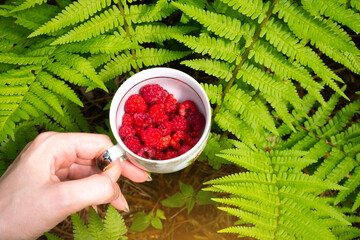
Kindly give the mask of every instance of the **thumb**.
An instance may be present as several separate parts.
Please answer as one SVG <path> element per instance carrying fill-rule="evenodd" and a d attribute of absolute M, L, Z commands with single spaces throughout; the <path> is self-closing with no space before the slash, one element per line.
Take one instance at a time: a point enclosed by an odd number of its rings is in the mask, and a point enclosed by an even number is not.
<path fill-rule="evenodd" d="M 75 180 L 63 182 L 58 183 L 51 186 L 49 197 L 50 197 L 48 205 L 49 203 L 53 203 L 56 206 L 49 206 L 49 211 L 60 211 L 59 215 L 62 215 L 64 218 L 71 214 L 76 212 L 88 206 L 92 205 L 96 205 L 108 203 L 113 201 L 121 195 L 119 185 L 110 178 L 111 177 L 96 174 L 82 179 Z"/>

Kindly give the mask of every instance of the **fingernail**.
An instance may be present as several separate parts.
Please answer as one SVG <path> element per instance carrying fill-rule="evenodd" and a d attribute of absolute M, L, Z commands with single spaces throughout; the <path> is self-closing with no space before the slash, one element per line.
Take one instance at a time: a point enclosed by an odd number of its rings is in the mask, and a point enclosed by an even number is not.
<path fill-rule="evenodd" d="M 148 177 L 146 181 L 148 182 L 152 181 L 152 177 L 147 173 Z"/>
<path fill-rule="evenodd" d="M 130 211 L 128 205 L 123 211 L 127 213 L 131 212 Z"/>

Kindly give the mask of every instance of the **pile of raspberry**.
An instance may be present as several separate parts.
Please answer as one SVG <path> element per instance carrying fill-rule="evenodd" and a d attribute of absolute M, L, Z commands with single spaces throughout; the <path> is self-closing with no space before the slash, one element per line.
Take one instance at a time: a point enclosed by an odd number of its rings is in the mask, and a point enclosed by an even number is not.
<path fill-rule="evenodd" d="M 183 154 L 190 150 L 199 140 L 202 134 L 205 123 L 205 119 L 202 113 L 199 112 L 196 105 L 193 101 L 189 100 L 180 103 L 175 99 L 173 94 L 169 94 L 164 88 L 157 84 L 149 84 L 142 87 L 139 94 L 134 94 L 129 97 L 125 103 L 125 112 L 122 118 L 122 124 L 119 130 L 119 136 L 130 150 L 139 156 L 149 159 L 158 160 L 164 160 L 174 158 Z"/>

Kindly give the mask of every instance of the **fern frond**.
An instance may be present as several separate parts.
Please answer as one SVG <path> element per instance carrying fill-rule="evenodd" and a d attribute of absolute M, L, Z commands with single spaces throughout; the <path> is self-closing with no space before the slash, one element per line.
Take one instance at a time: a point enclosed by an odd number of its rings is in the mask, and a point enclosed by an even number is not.
<path fill-rule="evenodd" d="M 85 225 L 81 219 L 80 216 L 75 213 L 71 215 L 71 218 L 73 226 L 74 239 L 90 239 L 90 234 L 89 234 Z"/>
<path fill-rule="evenodd" d="M 59 49 L 69 52 L 76 53 L 87 53 L 96 54 L 100 53 L 111 54 L 115 54 L 126 49 L 132 49 L 135 45 L 127 38 L 120 38 L 116 36 L 112 35 L 102 35 L 91 38 L 85 41 L 63 45 Z"/>
<path fill-rule="evenodd" d="M 231 80 L 232 75 L 231 71 L 234 67 L 227 63 L 219 60 L 205 59 L 194 59 L 190 60 L 186 60 L 181 62 L 181 64 L 194 69 L 204 71 L 208 74 L 224 80 L 227 81 Z"/>
<path fill-rule="evenodd" d="M 269 165 L 263 162 L 259 162 L 251 153 L 249 156 L 243 156 L 235 155 L 228 153 L 218 154 L 217 156 L 221 157 L 237 165 L 245 168 L 251 171 L 261 172 L 266 173 L 270 173 L 272 172 L 272 168 L 268 166 Z"/>
<path fill-rule="evenodd" d="M 348 226 L 338 226 L 332 229 L 332 230 L 334 233 L 338 238 L 339 239 L 350 240 L 358 238 L 360 235 L 360 229 L 356 227 Z"/>
<path fill-rule="evenodd" d="M 0 62 L 2 63 L 6 63 L 19 65 L 23 65 L 40 64 L 40 65 L 44 64 L 48 61 L 48 57 L 36 56 L 21 56 L 14 53 L 0 53 Z"/>
<path fill-rule="evenodd" d="M 119 9 L 114 5 L 113 7 L 105 11 L 99 15 L 97 15 L 86 22 L 75 28 L 64 35 L 55 40 L 52 44 L 53 45 L 63 44 L 68 43 L 81 41 L 86 40 L 104 33 L 115 28 L 120 25 L 123 25 L 124 21 L 123 17 L 120 13 Z"/>
<path fill-rule="evenodd" d="M 12 12 L 20 11 L 30 8 L 34 7 L 36 4 L 40 5 L 48 1 L 46 0 L 26 0 L 23 2 L 18 6 L 13 9 Z"/>
<path fill-rule="evenodd" d="M 270 3 L 268 2 L 264 4 L 262 0 L 245 1 L 243 0 L 239 1 L 235 0 L 220 0 L 223 2 L 227 4 L 242 14 L 246 15 L 247 16 L 252 19 L 257 19 L 258 23 L 261 23 L 265 18 L 270 5 Z"/>
<path fill-rule="evenodd" d="M 54 109 L 56 111 L 61 115 L 63 115 L 63 112 L 60 101 L 59 100 L 56 95 L 52 94 L 49 90 L 43 88 L 38 82 L 35 82 L 30 86 L 29 91 L 30 92 L 37 96 L 39 98 L 43 100 L 49 107 Z"/>
<path fill-rule="evenodd" d="M 110 0 L 81 0 L 73 2 L 68 6 L 60 13 L 55 17 L 42 26 L 32 33 L 29 37 L 34 37 L 43 34 L 51 33 L 68 26 L 85 20 L 89 18 L 97 12 L 111 4 Z"/>
<path fill-rule="evenodd" d="M 175 2 L 171 3 L 178 8 L 183 12 L 188 15 L 195 20 L 204 25 L 204 27 L 218 35 L 218 36 L 226 38 L 235 42 L 239 42 L 239 41 L 243 36 L 249 45 L 251 43 L 251 39 L 255 31 L 255 28 L 246 23 L 242 25 L 241 21 L 231 18 L 230 17 L 212 12 L 206 11 L 202 9 L 187 5 Z"/>
<path fill-rule="evenodd" d="M 349 157 L 345 157 L 332 171 L 333 172 L 329 173 L 326 179 L 327 181 L 334 182 L 338 182 L 342 179 L 346 177 L 358 164 L 355 160 Z"/>
<path fill-rule="evenodd" d="M 159 21 L 167 17 L 176 10 L 175 9 L 171 4 L 166 4 L 159 7 L 159 5 L 153 4 L 139 4 L 137 5 L 130 5 L 130 7 L 124 9 L 125 11 L 126 16 L 131 20 L 131 22 L 139 24 L 139 23 Z"/>
<path fill-rule="evenodd" d="M 164 49 L 150 48 L 147 48 L 143 49 L 136 49 L 136 58 L 135 62 L 140 69 L 143 65 L 148 66 L 155 66 L 162 65 L 169 62 L 180 59 L 184 57 L 189 54 L 189 52 L 175 51 Z"/>
<path fill-rule="evenodd" d="M 265 229 L 260 228 L 256 227 L 252 227 L 236 226 L 232 226 L 234 227 L 230 227 L 217 231 L 220 233 L 233 233 L 238 234 L 241 236 L 248 236 L 259 239 L 270 240 L 274 234 L 274 233 L 272 230 L 271 232 Z"/>
<path fill-rule="evenodd" d="M 61 96 L 66 98 L 80 106 L 83 106 L 83 104 L 73 90 L 62 81 L 54 78 L 49 74 L 45 71 L 42 71 L 39 75 L 38 73 L 37 79 L 40 83 L 43 86 L 60 95 Z"/>
<path fill-rule="evenodd" d="M 179 35 L 181 36 L 196 29 L 195 27 L 187 26 L 168 26 L 164 24 L 148 24 L 146 25 L 142 25 L 138 26 L 135 28 L 135 32 L 133 37 L 136 41 L 140 43 L 151 42 L 162 42 L 166 40 L 168 40 L 174 37 L 174 35 Z"/>
<path fill-rule="evenodd" d="M 125 237 L 120 237 L 123 235 L 127 232 L 126 226 L 124 220 L 114 207 L 113 208 L 110 204 L 107 210 L 104 222 L 104 227 L 103 232 L 106 238 L 107 239 L 112 240 L 116 240 L 120 239 L 123 240 L 127 238 Z"/>
<path fill-rule="evenodd" d="M 129 51 L 126 51 L 115 58 L 106 64 L 102 69 L 99 74 L 100 79 L 104 82 L 106 82 L 116 77 L 117 76 L 122 74 L 130 70 L 132 65 L 133 57 Z M 106 61 L 108 58 L 106 54 L 106 56 L 105 56 Z"/>
<path fill-rule="evenodd" d="M 208 97 L 211 104 L 219 104 L 221 103 L 222 91 L 222 86 L 221 84 L 217 85 L 210 84 L 204 83 L 200 83 L 203 88 L 205 91 Z"/>
<path fill-rule="evenodd" d="M 92 238 L 93 239 L 100 239 L 101 237 L 101 231 L 104 227 L 104 226 L 100 217 L 93 208 L 94 207 L 90 207 L 89 211 L 88 230 L 89 234 Z"/>
<path fill-rule="evenodd" d="M 234 62 L 240 54 L 240 45 L 228 40 L 215 38 L 204 36 L 198 37 L 190 36 L 186 36 L 176 34 L 174 37 L 176 40 L 182 43 L 196 52 L 204 55 L 208 54 L 213 58 L 222 60 L 230 62 Z"/>
<path fill-rule="evenodd" d="M 348 8 L 347 9 L 345 5 L 341 5 L 338 1 L 334 0 L 329 0 L 325 1 L 323 0 L 314 2 L 313 0 L 302 0 L 301 3 L 305 10 L 306 10 L 316 17 L 320 15 L 324 15 L 325 17 L 329 17 L 334 20 L 352 29 L 355 33 L 360 33 L 360 24 L 358 24 L 360 21 L 360 15 L 352 10 Z"/>
<path fill-rule="evenodd" d="M 348 35 L 340 33 L 341 29 L 336 29 L 335 27 L 320 20 L 315 18 L 311 18 L 309 13 L 304 10 L 295 3 L 291 3 L 284 0 L 280 0 L 275 7 L 274 11 L 278 13 L 279 18 L 284 20 L 290 28 L 299 38 L 310 42 L 318 47 L 325 46 L 322 50 L 326 52 L 327 48 L 334 48 L 338 50 L 353 53 L 359 53 L 359 51 L 354 44 L 350 39 Z M 319 43 L 323 44 L 325 45 L 319 45 Z"/>
<path fill-rule="evenodd" d="M 335 206 L 336 205 L 345 199 L 350 193 L 354 192 L 356 188 L 360 185 L 360 167 L 358 166 L 357 166 L 354 171 L 346 182 L 344 183 L 344 187 L 348 188 L 347 189 L 340 191 L 337 196 L 334 202 Z"/>

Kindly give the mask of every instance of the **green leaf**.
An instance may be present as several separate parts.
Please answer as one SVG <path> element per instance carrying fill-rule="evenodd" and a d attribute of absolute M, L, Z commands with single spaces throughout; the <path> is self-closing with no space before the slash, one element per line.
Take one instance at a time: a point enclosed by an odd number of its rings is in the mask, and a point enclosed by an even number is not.
<path fill-rule="evenodd" d="M 159 209 L 157 209 L 156 212 L 156 217 L 161 218 L 159 219 L 164 219 L 165 221 L 166 218 L 163 210 Z"/>
<path fill-rule="evenodd" d="M 47 238 L 49 240 L 64 240 L 61 238 L 57 237 L 57 236 L 47 232 L 44 233 L 44 234 Z"/>
<path fill-rule="evenodd" d="M 188 198 L 186 201 L 186 205 L 188 212 L 189 214 L 190 212 L 193 208 L 194 207 L 196 202 L 195 203 L 195 199 L 191 197 L 192 198 Z"/>
<path fill-rule="evenodd" d="M 163 227 L 161 220 L 158 218 L 156 217 L 151 219 L 151 224 L 154 228 L 158 229 L 162 229 Z"/>
<path fill-rule="evenodd" d="M 166 199 L 161 201 L 161 204 L 166 207 L 169 207 L 178 208 L 184 205 L 185 203 L 185 199 L 183 195 L 179 192 L 176 193 L 170 197 Z"/>
<path fill-rule="evenodd" d="M 120 236 L 123 236 L 127 231 L 127 229 L 123 218 L 118 211 L 112 205 L 108 205 L 108 208 L 105 216 L 103 233 L 103 237 L 105 236 L 107 240 L 114 240 L 123 239 L 125 238 Z"/>
<path fill-rule="evenodd" d="M 214 193 L 207 191 L 200 190 L 196 195 L 196 203 L 198 203 L 200 205 L 214 204 L 216 203 L 212 200 L 210 199 L 217 197 Z"/>
<path fill-rule="evenodd" d="M 180 181 L 179 182 L 180 189 L 182 193 L 184 196 L 185 197 L 189 197 L 193 196 L 194 192 L 194 191 L 191 185 L 189 185 L 185 184 Z"/>
<path fill-rule="evenodd" d="M 134 219 L 129 229 L 130 230 L 136 232 L 141 232 L 148 228 L 149 225 L 151 220 L 151 216 L 147 216 L 144 212 L 138 212 L 134 215 Z"/>

